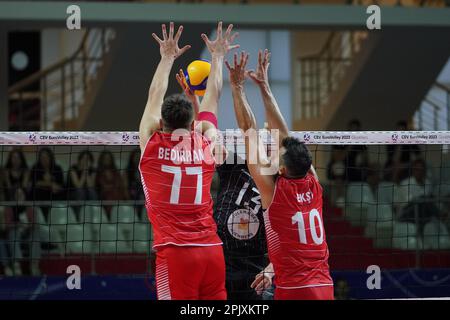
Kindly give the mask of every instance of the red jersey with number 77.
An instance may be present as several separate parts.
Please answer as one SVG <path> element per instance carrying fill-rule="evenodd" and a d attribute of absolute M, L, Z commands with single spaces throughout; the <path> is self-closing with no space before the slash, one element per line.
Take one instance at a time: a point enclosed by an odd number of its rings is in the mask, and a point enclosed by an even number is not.
<path fill-rule="evenodd" d="M 211 185 L 215 169 L 215 163 L 209 141 L 200 133 L 193 131 L 189 132 L 183 130 L 180 134 L 156 132 L 150 137 L 142 153 L 139 166 L 146 202 L 147 213 L 153 228 L 154 248 L 168 245 L 187 246 L 201 246 L 222 245 L 221 241 L 217 234 L 217 227 L 213 217 L 213 202 L 210 192 Z"/>
<path fill-rule="evenodd" d="M 269 257 L 274 267 L 276 288 L 284 289 L 295 289 L 309 287 L 332 286 L 333 282 L 330 276 L 328 261 L 329 254 L 322 217 L 322 187 L 312 173 L 303 178 L 299 179 L 289 179 L 282 177 L 277 178 L 276 185 L 272 202 L 264 214 Z"/>

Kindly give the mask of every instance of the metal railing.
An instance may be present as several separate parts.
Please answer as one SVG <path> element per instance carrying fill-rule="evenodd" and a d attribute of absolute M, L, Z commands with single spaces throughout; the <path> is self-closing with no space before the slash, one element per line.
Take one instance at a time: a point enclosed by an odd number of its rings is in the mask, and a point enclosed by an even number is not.
<path fill-rule="evenodd" d="M 59 121 L 58 129 L 64 130 L 68 121 L 74 119 L 78 116 L 80 107 L 85 100 L 99 67 L 102 65 L 104 55 L 110 50 L 109 42 L 116 35 L 112 29 L 89 29 L 86 30 L 79 47 L 72 55 L 59 61 L 48 67 L 31 75 L 12 85 L 8 90 L 10 106 L 14 106 L 18 111 L 17 128 L 25 128 L 27 121 L 34 121 L 28 110 L 36 110 L 36 106 L 40 111 L 39 130 L 50 130 L 54 129 L 55 122 Z"/>
<path fill-rule="evenodd" d="M 360 49 L 361 45 L 361 41 L 367 37 L 367 32 L 363 31 L 347 31 L 343 32 L 331 32 L 325 44 L 319 53 L 303 57 L 297 58 L 296 69 L 296 76 L 299 80 L 298 87 L 295 91 L 297 96 L 295 100 L 298 105 L 294 119 L 299 119 L 319 117 L 322 113 L 323 105 L 327 102 L 330 95 L 336 89 L 352 62 L 353 57 Z"/>
<path fill-rule="evenodd" d="M 450 87 L 449 87 L 436 81 L 431 87 L 414 116 L 414 125 L 419 130 L 437 131 L 440 130 L 450 130 Z"/>

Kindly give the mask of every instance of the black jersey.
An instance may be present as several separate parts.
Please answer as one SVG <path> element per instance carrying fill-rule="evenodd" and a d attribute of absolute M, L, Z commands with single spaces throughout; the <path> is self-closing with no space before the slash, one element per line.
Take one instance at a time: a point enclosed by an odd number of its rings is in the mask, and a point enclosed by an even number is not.
<path fill-rule="evenodd" d="M 230 152 L 226 163 L 217 168 L 219 179 L 219 189 L 214 210 L 214 217 L 216 221 L 219 235 L 223 241 L 225 254 L 228 256 L 244 259 L 249 259 L 262 264 L 266 261 L 264 257 L 267 251 L 265 232 L 263 218 L 263 213 L 260 194 L 252 178 L 244 161 L 235 154 Z M 235 161 L 230 161 L 232 156 Z"/>

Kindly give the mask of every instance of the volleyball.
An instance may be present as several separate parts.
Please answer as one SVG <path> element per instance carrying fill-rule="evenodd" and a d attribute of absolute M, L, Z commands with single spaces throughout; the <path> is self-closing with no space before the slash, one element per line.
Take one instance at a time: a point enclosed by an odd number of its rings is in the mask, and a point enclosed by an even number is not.
<path fill-rule="evenodd" d="M 211 66 L 210 62 L 206 60 L 195 60 L 190 63 L 184 72 L 187 84 L 194 93 L 194 94 L 199 96 L 203 96 L 205 92 L 208 78 L 210 72 Z"/>

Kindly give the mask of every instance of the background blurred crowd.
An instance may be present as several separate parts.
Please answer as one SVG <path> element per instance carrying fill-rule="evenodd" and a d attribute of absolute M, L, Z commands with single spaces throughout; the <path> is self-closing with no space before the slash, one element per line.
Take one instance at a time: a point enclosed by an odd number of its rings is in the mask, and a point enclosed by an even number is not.
<path fill-rule="evenodd" d="M 0 207 L 0 268 L 2 265 L 4 274 L 9 275 L 22 273 L 20 262 L 29 252 L 33 251 L 39 257 L 41 249 L 51 249 L 52 244 L 31 240 L 40 238 L 32 221 L 34 215 L 30 215 L 29 206 L 24 205 L 23 201 L 51 201 L 76 200 L 80 201 L 93 200 L 140 200 L 144 198 L 138 165 L 140 157 L 140 151 L 137 147 L 130 152 L 126 168 L 121 170 L 117 167 L 114 154 L 110 151 L 104 149 L 99 155 L 95 164 L 93 153 L 87 149 L 78 153 L 76 162 L 66 172 L 58 162 L 52 149 L 45 147 L 38 150 L 36 161 L 31 167 L 27 163 L 25 155 L 22 149 L 16 148 L 9 152 L 0 173 L 0 201 L 7 201 L 8 205 Z M 46 222 L 48 222 L 51 204 L 45 203 L 41 205 L 37 204 L 40 208 Z M 80 206 L 74 205 L 73 210 L 77 218 L 80 219 Z M 38 265 L 31 263 L 31 273 L 39 273 Z M 112 206 L 104 205 L 105 213 L 110 216 Z M 138 201 L 136 206 L 143 207 Z M 23 247 L 28 243 L 28 248 Z"/>
<path fill-rule="evenodd" d="M 436 221 L 447 228 L 447 234 L 450 227 L 450 185 L 442 181 L 433 181 L 426 160 L 426 153 L 417 145 L 399 144 L 385 145 L 385 150 L 376 155 L 377 161 L 371 163 L 368 147 L 364 145 L 350 145 L 344 146 L 336 145 L 332 147 L 331 156 L 327 166 L 327 179 L 333 187 L 333 201 L 336 206 L 344 205 L 348 199 L 348 185 L 357 186 L 362 194 L 361 200 L 375 203 L 382 202 L 381 194 L 391 193 L 388 201 L 392 206 L 394 221 L 414 223 L 418 228 L 418 234 L 422 235 L 424 226 L 431 221 Z M 361 123 L 355 119 L 348 124 L 347 131 L 361 131 Z M 398 121 L 396 131 L 411 131 L 406 121 Z M 380 166 L 380 156 L 382 152 L 385 157 L 385 164 Z"/>

